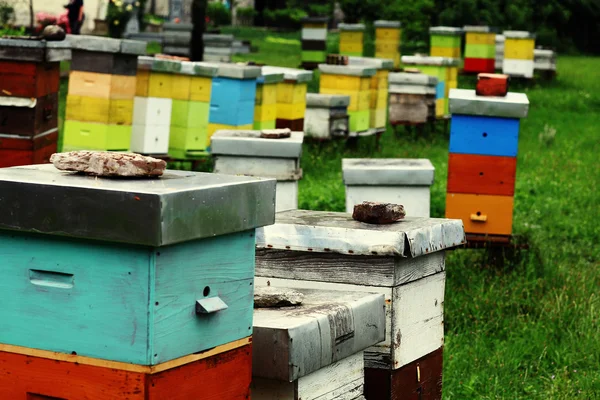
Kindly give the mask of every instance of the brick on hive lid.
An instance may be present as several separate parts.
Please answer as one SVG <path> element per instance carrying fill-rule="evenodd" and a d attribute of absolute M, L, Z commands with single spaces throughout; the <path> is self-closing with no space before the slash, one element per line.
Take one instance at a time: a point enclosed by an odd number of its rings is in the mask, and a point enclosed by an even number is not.
<path fill-rule="evenodd" d="M 479 96 L 498 96 L 503 97 L 507 95 L 510 78 L 508 75 L 503 74 L 481 73 L 478 76 L 478 80 L 476 86 L 476 94 Z"/>

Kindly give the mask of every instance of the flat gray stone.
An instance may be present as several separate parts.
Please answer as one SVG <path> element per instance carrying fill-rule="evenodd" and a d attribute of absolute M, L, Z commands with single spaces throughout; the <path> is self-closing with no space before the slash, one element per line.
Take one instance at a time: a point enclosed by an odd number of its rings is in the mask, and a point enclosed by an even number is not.
<path fill-rule="evenodd" d="M 291 131 L 288 127 L 283 129 L 265 129 L 261 130 L 260 136 L 261 138 L 274 139 L 289 138 L 291 135 Z"/>
<path fill-rule="evenodd" d="M 162 175 L 166 167 L 166 161 L 133 153 L 121 153 L 86 151 L 75 151 L 66 153 L 56 153 L 51 156 L 50 161 L 58 170 L 82 172 L 86 174 L 104 177 L 157 177 Z"/>
<path fill-rule="evenodd" d="M 270 308 L 292 306 L 296 306 L 301 304 L 304 298 L 304 294 L 295 290 L 286 288 L 279 288 L 268 286 L 255 287 L 254 296 L 254 308 Z"/>

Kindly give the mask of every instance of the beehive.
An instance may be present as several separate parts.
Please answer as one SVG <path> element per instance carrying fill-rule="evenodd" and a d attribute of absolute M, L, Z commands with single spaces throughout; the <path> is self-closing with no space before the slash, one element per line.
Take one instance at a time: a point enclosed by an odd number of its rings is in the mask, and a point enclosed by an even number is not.
<path fill-rule="evenodd" d="M 237 175 L 241 174 L 245 175 L 272 178 L 277 180 L 276 195 L 276 212 L 298 208 L 298 181 L 302 176 L 302 170 L 300 166 L 300 159 L 302 150 L 303 132 L 292 132 L 291 137 L 274 139 L 261 138 L 261 131 L 235 131 L 219 130 L 212 136 L 212 153 L 215 157 L 214 173 Z"/>
<path fill-rule="evenodd" d="M 327 26 L 329 18 L 325 17 L 306 17 L 301 20 L 302 26 L 301 36 L 302 44 L 302 51 L 301 56 L 302 64 L 302 68 L 309 69 L 314 69 L 321 63 L 325 62 L 327 53 Z"/>
<path fill-rule="evenodd" d="M 71 51 L 67 42 L 52 42 L 11 39 L 0 39 L 0 167 L 47 163 L 52 153 L 57 152 L 58 130 L 58 97 L 60 74 L 60 61 L 70 59 Z"/>
<path fill-rule="evenodd" d="M 370 89 L 371 93 L 370 98 L 370 128 L 377 132 L 384 132 L 386 128 L 387 124 L 388 92 L 388 79 L 389 71 L 394 68 L 394 63 L 392 59 L 387 59 L 359 57 L 348 57 L 348 65 L 369 66 L 377 69 L 376 74 L 371 78 Z"/>
<path fill-rule="evenodd" d="M 451 89 L 457 87 L 458 64 L 458 60 L 453 58 L 418 56 L 402 56 L 402 61 L 404 65 L 409 65 L 418 69 L 423 73 L 438 78 L 438 82 L 436 88 L 436 117 L 441 118 L 449 116 L 448 101 L 448 94 Z"/>
<path fill-rule="evenodd" d="M 262 72 L 260 77 L 257 80 L 257 84 L 255 105 L 253 129 L 257 130 L 268 129 L 275 129 L 276 125 L 277 109 L 277 87 L 279 83 L 283 82 L 284 77 L 284 73 L 266 73 Z"/>
<path fill-rule="evenodd" d="M 319 64 L 320 78 L 320 93 L 326 94 L 345 95 L 350 97 L 350 102 L 348 108 L 348 113 L 350 117 L 350 125 L 349 130 L 351 136 L 369 133 L 371 121 L 371 82 L 377 71 L 375 68 L 366 65 L 358 66 L 350 66 Z"/>
<path fill-rule="evenodd" d="M 428 159 L 381 159 L 342 159 L 342 165 L 343 177 L 346 195 L 346 213 L 352 213 L 355 205 L 367 201 L 397 204 L 403 204 L 407 217 L 430 217 L 430 188 L 434 180 L 434 167 Z"/>
<path fill-rule="evenodd" d="M 0 191 L 7 194 L 0 199 L 0 206 L 7 211 L 0 216 L 0 251 L 3 255 L 0 303 L 11 305 L 0 310 L 0 317 L 7 327 L 0 335 L 0 390 L 11 398 L 83 398 L 95 395 L 99 398 L 192 398 L 200 392 L 208 398 L 244 399 L 248 397 L 251 359 L 249 340 L 252 330 L 255 228 L 273 223 L 276 181 L 254 178 L 167 170 L 161 178 L 117 180 L 65 173 L 49 165 L 0 169 Z M 30 210 L 26 213 L 16 212 L 17 208 Z"/>
<path fill-rule="evenodd" d="M 208 63 L 218 68 L 217 75 L 212 81 L 208 130 L 206 146 L 210 147 L 210 137 L 218 130 L 252 130 L 254 119 L 254 110 L 256 99 L 257 78 L 261 75 L 261 67 L 222 63 Z"/>
<path fill-rule="evenodd" d="M 252 397 L 257 400 L 299 399 L 363 399 L 364 385 L 364 350 L 384 340 L 385 336 L 385 303 L 383 295 L 355 292 L 299 290 L 303 297 L 301 304 L 293 307 L 269 308 L 258 308 L 254 310 L 253 365 Z M 289 289 L 276 287 L 277 291 L 284 292 Z"/>
<path fill-rule="evenodd" d="M 365 25 L 363 24 L 352 24 L 340 23 L 338 26 L 339 32 L 339 54 L 350 56 L 363 56 L 363 48 Z"/>
<path fill-rule="evenodd" d="M 556 72 L 556 54 L 553 50 L 545 49 L 534 49 L 534 69 L 541 71 L 547 71 Z"/>
<path fill-rule="evenodd" d="M 136 89 L 137 57 L 146 53 L 146 43 L 142 42 L 81 35 L 69 35 L 68 40 L 72 48 L 72 59 L 70 72 L 63 137 L 63 151 L 82 150 L 128 151 L 131 145 L 133 112 Z"/>
<path fill-rule="evenodd" d="M 495 70 L 496 44 L 496 36 L 488 26 L 465 26 L 463 29 L 465 36 L 464 71 L 470 73 L 493 73 Z"/>
<path fill-rule="evenodd" d="M 395 387 L 393 393 L 380 384 L 381 375 L 387 377 L 388 382 L 408 368 L 414 373 L 414 362 L 442 351 L 444 338 L 443 311 L 445 280 L 444 250 L 464 243 L 465 239 L 462 221 L 408 217 L 402 222 L 384 225 L 374 225 L 354 221 L 349 214 L 328 212 L 295 210 L 277 213 L 275 224 L 257 230 L 256 284 L 327 291 L 352 291 L 384 294 L 386 301 L 386 340 L 365 350 L 365 395 L 366 399 L 411 398 L 413 387 Z M 372 372 L 380 374 L 378 380 L 371 379 Z M 441 357 L 437 362 L 441 381 Z"/>
<path fill-rule="evenodd" d="M 534 60 L 535 34 L 524 31 L 504 31 L 503 36 L 505 37 L 503 67 L 503 73 L 512 76 L 517 77 L 532 78 L 534 70 Z"/>
<path fill-rule="evenodd" d="M 462 219 L 468 234 L 509 236 L 512 232 L 514 194 L 520 119 L 526 117 L 530 103 L 525 94 L 510 92 L 504 97 L 495 96 L 491 97 L 477 96 L 473 90 L 456 89 L 451 92 L 450 101 L 452 116 L 451 124 L 446 207 L 446 217 Z"/>
<path fill-rule="evenodd" d="M 495 38 L 496 47 L 495 64 L 495 69 L 498 70 L 502 71 L 503 67 L 504 51 L 504 47 L 505 37 L 502 35 L 497 34 Z"/>
<path fill-rule="evenodd" d="M 211 34 L 203 33 L 203 40 L 204 49 L 203 56 L 203 61 L 210 62 L 230 62 L 233 54 L 233 45 L 235 38 L 233 34 Z"/>
<path fill-rule="evenodd" d="M 304 130 L 304 116 L 306 109 L 306 98 L 308 83 L 313 79 L 313 72 L 300 69 L 287 68 L 270 66 L 265 66 L 261 68 L 263 74 L 272 73 L 280 73 L 284 74 L 284 81 L 277 84 L 277 95 L 276 128 L 281 129 L 287 128 L 291 130 L 300 132 Z"/>
<path fill-rule="evenodd" d="M 429 31 L 430 35 L 430 56 L 435 57 L 439 57 L 461 59 L 461 42 L 463 31 L 461 28 L 454 27 L 438 26 L 436 27 L 430 27 Z"/>
<path fill-rule="evenodd" d="M 402 36 L 401 23 L 398 21 L 393 21 L 377 20 L 374 22 L 375 30 L 375 58 L 392 59 L 394 63 L 394 67 L 398 68 L 400 66 L 401 48 L 401 34 Z"/>
<path fill-rule="evenodd" d="M 347 109 L 350 102 L 350 97 L 343 95 L 333 95 L 309 93 L 306 98 L 307 100 L 307 107 L 305 117 L 305 130 L 304 132 L 307 137 L 311 137 L 319 139 L 329 139 L 339 136 L 344 137 L 348 135 L 349 123 L 349 118 Z"/>
<path fill-rule="evenodd" d="M 389 76 L 389 115 L 390 124 L 394 125 L 413 124 L 423 124 L 430 120 L 435 119 L 435 109 L 436 105 L 435 98 L 438 79 L 435 77 L 420 73 L 391 73 Z"/>

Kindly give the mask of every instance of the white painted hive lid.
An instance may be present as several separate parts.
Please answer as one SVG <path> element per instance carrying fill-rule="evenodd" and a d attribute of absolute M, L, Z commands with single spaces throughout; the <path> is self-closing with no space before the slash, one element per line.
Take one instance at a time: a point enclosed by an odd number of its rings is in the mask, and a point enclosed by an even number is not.
<path fill-rule="evenodd" d="M 409 73 L 403 72 L 401 73 L 390 73 L 388 76 L 388 82 L 391 84 L 420 85 L 418 86 L 434 86 L 438 83 L 438 78 L 426 74 L 420 73 Z"/>
<path fill-rule="evenodd" d="M 158 72 L 171 73 L 180 73 L 182 68 L 182 62 L 178 60 L 168 59 L 161 59 L 153 57 L 147 56 L 138 56 L 137 69 L 140 70 L 146 70 Z"/>
<path fill-rule="evenodd" d="M 434 179 L 434 173 L 435 169 L 429 159 L 407 159 L 375 158 L 342 159 L 343 180 L 346 185 L 393 186 L 432 186 Z"/>
<path fill-rule="evenodd" d="M 486 33 L 487 33 L 491 32 L 491 28 L 488 26 L 480 26 L 466 25 L 463 27 L 463 31 L 466 32 Z"/>
<path fill-rule="evenodd" d="M 525 93 L 508 92 L 505 97 L 493 96 L 477 96 L 474 90 L 464 89 L 451 89 L 449 93 L 449 109 L 451 114 L 456 114 L 497 117 L 512 118 L 523 118 L 527 116 L 529 107 L 529 101 Z"/>
<path fill-rule="evenodd" d="M 527 31 L 503 31 L 503 35 L 505 38 L 516 39 L 533 39 L 537 36 L 535 34 Z"/>
<path fill-rule="evenodd" d="M 459 59 L 445 57 L 429 56 L 413 55 L 415 56 L 402 56 L 401 60 L 403 64 L 412 65 L 422 65 L 445 66 L 458 66 L 459 62 Z"/>
<path fill-rule="evenodd" d="M 391 59 L 377 58 L 367 57 L 349 56 L 348 59 L 349 65 L 366 66 L 370 66 L 379 69 L 390 70 L 394 68 L 394 61 Z"/>
<path fill-rule="evenodd" d="M 383 225 L 368 224 L 353 220 L 350 214 L 335 212 L 295 210 L 277 213 L 275 224 L 257 230 L 257 247 L 309 252 L 336 253 L 348 255 L 388 256 L 417 257 L 460 245 L 466 242 L 462 220 L 413 217 L 408 217 L 396 223 Z"/>
<path fill-rule="evenodd" d="M 365 29 L 365 25 L 360 23 L 353 24 L 342 23 L 338 24 L 339 31 L 364 31 Z"/>
<path fill-rule="evenodd" d="M 401 26 L 401 22 L 399 21 L 375 20 L 374 25 L 377 29 L 377 27 L 384 28 L 400 28 Z"/>
<path fill-rule="evenodd" d="M 365 77 L 372 76 L 376 74 L 376 68 L 371 66 L 363 65 L 339 65 L 319 64 L 319 71 L 323 73 L 330 74 Z"/>
<path fill-rule="evenodd" d="M 237 64 L 221 62 L 205 62 L 205 64 L 216 66 L 218 69 L 217 76 L 220 77 L 243 80 L 248 79 L 255 79 L 261 76 L 261 68 L 256 66 L 250 66 L 242 64 Z"/>
<path fill-rule="evenodd" d="M 284 75 L 284 79 L 287 80 L 294 81 L 298 83 L 308 82 L 312 80 L 313 76 L 313 72 L 307 70 L 281 67 L 271 66 L 262 66 L 262 74 L 279 73 Z"/>
<path fill-rule="evenodd" d="M 437 35 L 441 35 L 454 36 L 461 35 L 463 31 L 462 30 L 461 28 L 457 27 L 438 26 L 436 27 L 430 27 L 429 32 L 431 34 Z"/>
<path fill-rule="evenodd" d="M 307 93 L 306 97 L 306 101 L 307 107 L 316 108 L 348 107 L 350 103 L 350 96 L 346 95 L 323 94 L 319 93 Z"/>
<path fill-rule="evenodd" d="M 220 130 L 215 132 L 211 138 L 211 153 L 215 155 L 243 156 L 264 157 L 289 158 L 300 158 L 302 151 L 302 145 L 304 136 L 304 132 L 291 132 L 290 138 L 281 138 L 275 139 L 261 138 L 261 131 L 257 130 Z"/>

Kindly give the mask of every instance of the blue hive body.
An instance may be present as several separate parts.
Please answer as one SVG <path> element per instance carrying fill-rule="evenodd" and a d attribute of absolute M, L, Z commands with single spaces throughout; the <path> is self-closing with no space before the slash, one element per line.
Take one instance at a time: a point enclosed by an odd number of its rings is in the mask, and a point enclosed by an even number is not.
<path fill-rule="evenodd" d="M 520 120 L 516 118 L 487 117 L 467 115 L 453 115 L 450 133 L 450 153 L 456 153 L 501 156 L 516 157 L 518 148 L 518 137 Z"/>

